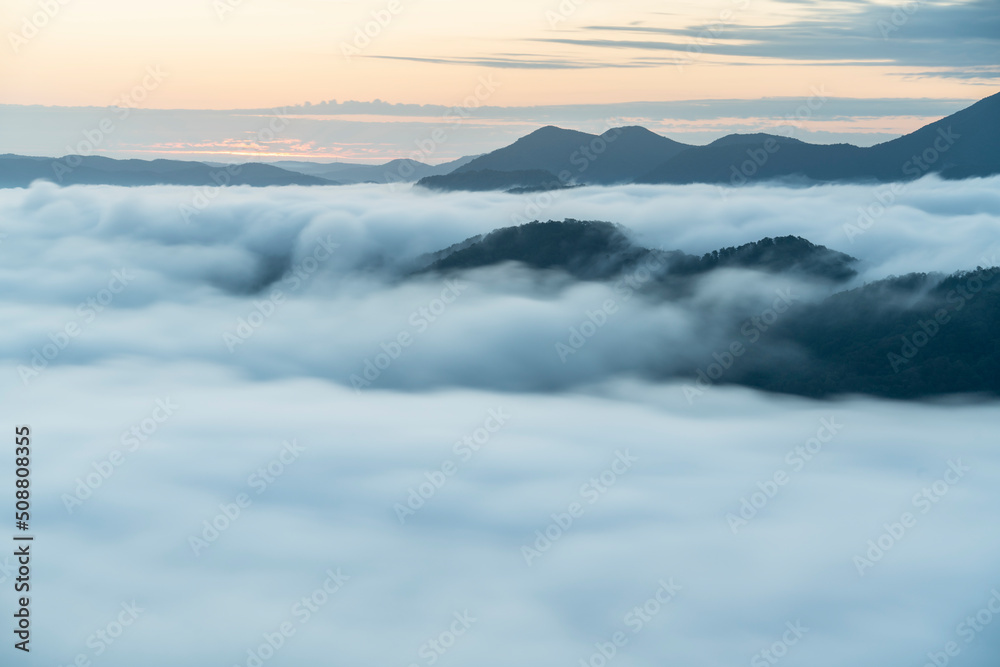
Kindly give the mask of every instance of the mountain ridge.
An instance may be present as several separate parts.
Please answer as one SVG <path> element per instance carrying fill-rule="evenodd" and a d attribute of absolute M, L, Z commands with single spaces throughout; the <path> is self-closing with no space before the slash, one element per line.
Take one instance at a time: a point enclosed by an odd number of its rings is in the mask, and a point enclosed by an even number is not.
<path fill-rule="evenodd" d="M 895 139 L 866 148 L 848 144 L 813 144 L 791 137 L 763 133 L 730 134 L 701 147 L 682 144 L 637 126 L 614 128 L 599 135 L 545 126 L 505 147 L 479 157 L 436 182 L 437 189 L 448 189 L 449 176 L 480 170 L 493 171 L 543 169 L 556 175 L 563 184 L 606 185 L 620 183 L 657 184 L 679 184 L 702 183 L 738 186 L 770 180 L 795 180 L 809 182 L 884 182 L 912 180 L 933 172 L 944 178 L 963 178 L 1000 174 L 1000 93 L 993 94 L 962 110 Z M 463 189 L 456 181 L 454 189 Z"/>
<path fill-rule="evenodd" d="M 59 158 L 0 155 L 0 187 L 26 187 L 35 180 L 49 180 L 63 185 L 94 184 L 129 186 L 158 185 L 334 185 L 364 183 L 410 183 L 436 190 L 502 190 L 521 193 L 581 185 L 701 183 L 736 186 L 769 181 L 788 181 L 810 183 L 847 183 L 909 181 L 933 173 L 949 180 L 1000 174 L 1000 92 L 898 138 L 865 148 L 849 144 L 813 144 L 791 137 L 758 132 L 729 134 L 703 146 L 684 144 L 637 125 L 610 128 L 599 135 L 547 125 L 485 155 L 464 157 L 441 165 L 431 165 L 405 158 L 380 165 L 286 161 L 228 166 L 194 161 L 160 160 L 117 160 L 101 156 L 66 156 Z"/>
<path fill-rule="evenodd" d="M 480 171 L 517 171 L 544 170 L 556 175 L 565 185 L 583 175 L 587 183 L 613 184 L 632 180 L 657 164 L 690 147 L 639 126 L 611 128 L 599 135 L 549 126 L 545 126 L 519 139 L 510 145 L 479 157 L 455 170 L 452 174 Z"/>
<path fill-rule="evenodd" d="M 631 370 L 638 376 L 682 382 L 689 400 L 716 384 L 738 385 L 775 393 L 819 398 L 862 394 L 897 399 L 922 399 L 958 394 L 1000 395 L 1000 266 L 949 274 L 912 273 L 857 285 L 856 258 L 794 236 L 773 237 L 696 256 L 679 251 L 654 250 L 637 245 L 626 228 L 609 222 L 566 220 L 528 223 L 475 236 L 423 258 L 423 264 L 406 277 L 420 279 L 456 274 L 467 280 L 497 280 L 497 275 L 478 276 L 475 272 L 515 261 L 525 271 L 563 274 L 567 280 L 603 282 L 624 294 L 636 293 L 652 304 L 684 301 L 696 293 L 697 282 L 718 269 L 737 269 L 824 282 L 826 289 L 810 298 L 778 298 L 784 305 L 769 318 L 750 304 L 735 311 L 731 322 L 722 324 L 721 338 L 734 344 L 715 350 L 664 350 L 663 364 L 654 357 Z M 557 281 L 558 289 L 567 289 L 572 283 Z"/>
<path fill-rule="evenodd" d="M 44 180 L 63 185 L 106 185 L 131 187 L 161 185 L 196 186 L 245 185 L 256 187 L 294 185 L 311 186 L 340 184 L 325 179 L 288 171 L 272 165 L 260 163 L 247 163 L 239 165 L 213 166 L 205 163 L 159 159 L 153 160 L 119 160 L 102 156 L 65 156 L 59 159 L 8 155 L 0 155 L 0 187 L 8 188 L 27 187 L 36 180 Z"/>
<path fill-rule="evenodd" d="M 841 283 L 855 276 L 857 259 L 795 236 L 769 237 L 743 245 L 723 248 L 698 256 L 675 250 L 661 250 L 644 247 L 634 241 L 626 228 L 609 222 L 568 219 L 561 221 L 534 221 L 521 225 L 497 229 L 487 234 L 470 238 L 425 258 L 425 265 L 414 273 L 446 273 L 483 268 L 507 262 L 516 262 L 534 270 L 560 270 L 580 280 L 605 280 L 635 269 L 641 261 L 661 267 L 658 274 L 651 277 L 652 283 L 666 286 L 719 269 L 745 269 L 776 273 L 791 273 Z"/>

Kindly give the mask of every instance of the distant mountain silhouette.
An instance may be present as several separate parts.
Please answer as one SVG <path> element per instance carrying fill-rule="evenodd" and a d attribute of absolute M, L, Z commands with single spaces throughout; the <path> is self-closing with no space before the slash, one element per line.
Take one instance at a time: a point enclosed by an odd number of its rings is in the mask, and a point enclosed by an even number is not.
<path fill-rule="evenodd" d="M 321 163 L 297 161 L 280 161 L 272 164 L 287 170 L 331 180 L 342 184 L 415 182 L 426 177 L 447 174 L 475 159 L 473 155 L 438 165 L 431 165 L 411 159 L 399 159 L 376 165 L 338 162 L 330 163 Z"/>
<path fill-rule="evenodd" d="M 713 183 L 740 186 L 750 182 L 778 178 L 796 177 L 817 181 L 847 181 L 865 178 L 857 173 L 856 165 L 860 163 L 864 149 L 847 144 L 817 145 L 774 135 L 754 134 L 750 135 L 730 135 L 706 146 L 692 147 L 637 179 L 637 183 L 667 183 L 672 184 Z"/>
<path fill-rule="evenodd" d="M 871 181 L 886 182 L 911 180 L 934 172 L 945 178 L 984 176 L 1000 173 L 1000 92 L 954 114 L 897 139 L 867 148 L 861 148 L 847 144 L 815 145 L 792 139 L 761 134 L 729 136 L 702 147 L 693 147 L 665 162 L 636 181 L 642 183 L 718 183 L 736 185 L 777 178 L 795 178 L 813 181 Z"/>
<path fill-rule="evenodd" d="M 437 189 L 491 189 L 488 180 L 459 175 L 477 171 L 502 172 L 541 170 L 550 172 L 563 183 L 596 184 L 632 183 L 667 184 L 711 183 L 739 186 L 754 182 L 779 179 L 806 182 L 883 182 L 912 180 L 933 172 L 950 179 L 1000 174 L 1000 94 L 995 94 L 968 108 L 903 137 L 868 148 L 847 144 L 819 145 L 781 136 L 760 133 L 728 135 L 705 146 L 689 146 L 666 138 L 640 127 L 615 128 L 599 136 L 550 126 L 539 129 L 509 145 L 475 159 L 433 183 Z M 494 189 L 508 189 L 504 184 Z"/>
<path fill-rule="evenodd" d="M 546 126 L 507 146 L 478 157 L 467 157 L 437 166 L 411 160 L 397 160 L 381 165 L 287 161 L 271 164 L 246 164 L 229 182 L 234 185 L 321 185 L 363 183 L 412 182 L 436 190 L 505 190 L 519 193 L 579 185 L 604 185 L 630 183 L 667 184 L 711 183 L 736 186 L 776 179 L 804 182 L 883 182 L 912 180 L 931 173 L 952 179 L 1000 174 L 1000 92 L 954 114 L 897 139 L 866 148 L 846 144 L 818 145 L 780 136 L 759 133 L 730 135 L 704 146 L 689 146 L 636 126 L 611 129 L 598 135 Z M 93 156 L 56 159 L 0 155 L 0 187 L 24 187 L 38 178 L 68 184 L 156 185 L 215 185 L 221 165 L 169 160 L 116 160 Z M 55 163 L 77 165 L 68 171 L 53 170 Z"/>
<path fill-rule="evenodd" d="M 916 177 L 921 170 L 921 164 L 939 151 L 939 159 L 928 164 L 928 171 L 939 173 L 946 178 L 980 177 L 1000 173 L 1000 92 L 986 98 L 963 110 L 902 137 L 878 145 L 868 149 L 870 157 L 884 169 L 881 180 L 892 180 L 899 177 Z M 941 146 L 954 142 L 946 151 L 940 151 Z M 913 160 L 915 156 L 920 158 L 919 162 Z"/>
<path fill-rule="evenodd" d="M 416 183 L 419 186 L 434 190 L 451 191 L 478 191 L 499 190 L 519 192 L 559 189 L 564 187 L 553 173 L 540 169 L 521 171 L 503 171 L 489 170 L 461 171 L 446 175 L 430 176 L 421 179 Z"/>
<path fill-rule="evenodd" d="M 455 170 L 455 174 L 481 170 L 504 171 L 544 170 L 553 174 L 563 183 L 609 184 L 630 182 L 677 154 L 688 146 L 658 135 L 642 127 L 630 127 L 616 128 L 599 135 L 547 126 L 535 131 L 508 146 L 479 157 Z"/>
<path fill-rule="evenodd" d="M 100 156 L 68 156 L 60 159 L 6 155 L 0 155 L 0 187 L 26 187 L 36 180 L 47 180 L 62 185 L 86 184 L 91 185 L 140 186 L 163 185 L 199 186 L 224 184 L 229 185 L 270 186 L 299 185 L 337 185 L 329 180 L 285 170 L 271 165 L 251 163 L 229 168 L 196 162 L 165 160 L 117 160 Z"/>

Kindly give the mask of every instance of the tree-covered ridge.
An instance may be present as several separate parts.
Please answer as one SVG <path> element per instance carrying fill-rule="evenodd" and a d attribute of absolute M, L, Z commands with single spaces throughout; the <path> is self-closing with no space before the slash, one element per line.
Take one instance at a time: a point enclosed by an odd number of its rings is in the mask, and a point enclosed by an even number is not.
<path fill-rule="evenodd" d="M 853 257 L 812 243 L 799 237 L 768 238 L 736 247 L 723 248 L 699 257 L 679 251 L 654 250 L 636 244 L 623 227 L 608 222 L 568 220 L 563 221 L 533 222 L 518 226 L 499 229 L 484 236 L 474 237 L 432 256 L 421 272 L 447 272 L 491 266 L 504 262 L 519 262 L 532 269 L 561 270 L 579 279 L 596 280 L 609 279 L 631 270 L 641 262 L 663 266 L 653 283 L 675 283 L 680 279 L 706 273 L 719 268 L 739 268 L 773 272 L 790 272 L 842 282 L 857 274 L 852 265 L 857 261 Z"/>
<path fill-rule="evenodd" d="M 837 292 L 819 301 L 792 300 L 779 312 L 761 313 L 748 304 L 731 331 L 720 333 L 727 344 L 714 351 L 686 353 L 686 365 L 654 364 L 638 372 L 654 378 L 690 380 L 695 394 L 714 384 L 738 384 L 776 392 L 816 397 L 856 393 L 908 399 L 959 393 L 1000 393 L 1000 268 L 982 268 L 950 275 L 914 273 Z M 530 223 L 477 236 L 430 256 L 421 271 L 450 273 L 515 262 L 534 270 L 561 271 L 578 280 L 619 281 L 644 267 L 656 267 L 642 281 L 641 292 L 652 301 L 680 299 L 694 293 L 699 278 L 720 269 L 754 270 L 810 280 L 824 279 L 831 288 L 856 276 L 854 258 L 794 236 L 769 238 L 696 256 L 677 251 L 651 250 L 635 243 L 625 228 L 609 223 L 568 220 Z M 664 359 L 674 358 L 677 350 L 664 350 Z"/>
<path fill-rule="evenodd" d="M 766 344 L 751 350 L 724 380 L 778 392 L 814 396 L 861 393 L 897 398 L 912 398 L 964 392 L 1000 393 L 1000 268 L 995 267 L 945 276 L 918 273 L 882 281 L 837 294 L 817 304 L 802 304 L 764 335 Z M 776 350 L 782 351 L 788 360 L 783 361 Z"/>
<path fill-rule="evenodd" d="M 847 280 L 858 273 L 851 267 L 857 259 L 815 244 L 795 235 L 774 238 L 767 238 L 739 246 L 725 248 L 707 253 L 697 259 L 686 256 L 673 260 L 670 272 L 675 275 L 702 273 L 718 268 L 744 268 L 774 272 L 794 271 L 823 277 L 838 281 Z"/>

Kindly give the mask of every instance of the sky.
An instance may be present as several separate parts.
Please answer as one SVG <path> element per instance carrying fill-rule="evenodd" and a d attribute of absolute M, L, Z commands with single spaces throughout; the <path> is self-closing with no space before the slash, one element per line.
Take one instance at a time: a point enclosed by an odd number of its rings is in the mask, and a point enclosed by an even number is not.
<path fill-rule="evenodd" d="M 376 160 L 406 155 L 408 143 L 390 132 L 381 142 L 371 124 L 409 122 L 413 110 L 384 108 L 390 104 L 487 107 L 511 111 L 482 114 L 468 144 L 429 160 L 441 161 L 492 147 L 547 120 L 579 129 L 593 128 L 614 115 L 684 139 L 708 141 L 728 132 L 767 127 L 777 120 L 751 107 L 709 111 L 707 118 L 685 120 L 685 105 L 697 101 L 787 99 L 785 116 L 819 91 L 829 98 L 855 101 L 834 118 L 803 128 L 810 138 L 829 143 L 854 134 L 862 145 L 890 138 L 995 92 L 1000 74 L 1000 21 L 990 0 L 891 3 L 860 0 L 745 0 L 652 2 L 647 0 L 516 0 L 488 5 L 447 0 L 379 0 L 368 2 L 313 0 L 182 0 L 154 5 L 117 0 L 53 0 L 47 14 L 40 0 L 8 0 L 0 13 L 0 104 L 93 107 L 122 105 L 161 110 L 296 109 L 315 126 L 295 137 L 295 144 L 241 150 L 270 157 Z M 132 120 L 137 137 L 102 147 L 105 154 L 179 153 L 226 156 L 225 142 L 212 133 L 209 120 L 175 115 L 154 121 Z M 0 151 L 54 152 L 43 138 L 66 121 L 30 111 L 31 121 L 17 120 L 21 138 L 1 135 Z M 382 107 L 366 117 L 321 103 L 378 102 Z M 85 130 L 89 121 L 82 115 L 68 126 Z M 351 148 L 351 127 L 364 137 Z M 166 125 L 177 136 L 153 136 Z M 3 106 L 0 114 L 17 113 L 17 107 Z M 407 126 L 407 139 L 419 133 Z"/>

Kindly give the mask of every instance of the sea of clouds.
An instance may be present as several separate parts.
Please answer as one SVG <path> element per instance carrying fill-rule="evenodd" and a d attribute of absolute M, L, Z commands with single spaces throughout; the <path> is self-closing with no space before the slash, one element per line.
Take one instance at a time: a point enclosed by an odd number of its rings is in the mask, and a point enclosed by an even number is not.
<path fill-rule="evenodd" d="M 987 518 L 1000 501 L 997 404 L 969 399 L 917 405 L 858 398 L 819 402 L 716 386 L 692 402 L 679 383 L 652 383 L 646 375 L 722 346 L 736 311 L 766 306 L 788 288 L 802 301 L 822 298 L 832 287 L 789 277 L 721 271 L 680 302 L 655 302 L 606 286 L 497 266 L 454 279 L 402 277 L 422 255 L 524 219 L 598 219 L 624 224 L 644 246 L 698 253 L 778 235 L 798 235 L 860 259 L 858 284 L 913 271 L 954 271 L 1000 263 L 1000 178 L 950 183 L 927 179 L 904 186 L 582 188 L 554 195 L 438 194 L 376 186 L 224 190 L 36 186 L 0 194 L 0 372 L 6 428 L 29 423 L 34 433 L 35 631 L 31 665 L 163 665 L 456 665 L 547 664 L 860 666 L 994 665 L 1000 650 L 999 536 Z M 610 299 L 618 306 L 585 345 L 563 360 L 556 347 Z M 0 576 L 10 585 L 12 562 L 0 558 Z M 189 222 L 181 211 L 202 202 Z"/>

